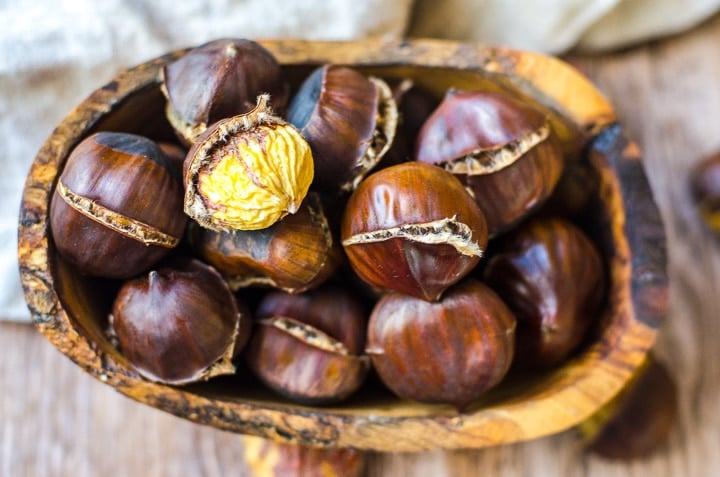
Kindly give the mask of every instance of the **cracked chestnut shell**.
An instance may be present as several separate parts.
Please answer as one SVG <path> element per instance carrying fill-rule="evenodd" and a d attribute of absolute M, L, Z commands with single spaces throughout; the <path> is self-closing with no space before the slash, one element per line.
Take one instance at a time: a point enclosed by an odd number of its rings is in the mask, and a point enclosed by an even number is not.
<path fill-rule="evenodd" d="M 314 172 L 312 152 L 309 145 L 294 127 L 272 113 L 269 103 L 269 95 L 260 95 L 255 108 L 248 113 L 221 120 L 215 123 L 199 136 L 188 152 L 184 165 L 184 180 L 185 186 L 184 211 L 203 227 L 218 231 L 229 230 L 256 230 L 269 227 L 287 215 L 297 212 L 310 187 Z"/>
<path fill-rule="evenodd" d="M 245 231 L 228 231 L 218 232 L 203 228 L 191 223 L 190 240 L 194 249 L 203 260 L 213 266 L 223 275 L 234 290 L 250 286 L 267 286 L 281 289 L 290 293 L 300 293 L 321 284 L 335 271 L 342 259 L 342 252 L 339 244 L 333 237 L 319 197 L 311 191 L 296 214 L 287 216 L 266 229 Z"/>
<path fill-rule="evenodd" d="M 382 158 L 390 147 L 394 139 L 398 115 L 396 103 L 387 84 L 379 78 L 367 77 L 352 68 L 335 65 L 325 65 L 316 69 L 303 83 L 289 105 L 287 117 L 289 122 L 298 128 L 312 149 L 316 172 L 313 187 L 324 191 L 352 190 Z"/>
<path fill-rule="evenodd" d="M 231 374 L 236 370 L 231 362 L 236 346 L 242 346 L 247 334 L 247 326 L 240 323 L 251 318 L 241 314 L 236 299 L 219 273 L 199 260 L 183 258 L 177 258 L 143 276 L 125 282 L 119 291 L 112 308 L 111 331 L 117 339 L 119 349 L 137 371 L 148 380 L 169 384 L 183 384 L 206 379 L 222 374 Z M 241 337 L 237 336 L 240 329 L 244 330 Z"/>
<path fill-rule="evenodd" d="M 255 330 L 247 347 L 246 356 L 249 368 L 270 388 L 279 394 L 299 403 L 320 405 L 338 402 L 347 398 L 361 386 L 369 368 L 369 359 L 363 355 L 367 318 L 363 306 L 348 290 L 335 287 L 324 287 L 303 294 L 293 295 L 282 292 L 271 292 L 263 298 L 256 311 Z"/>
<path fill-rule="evenodd" d="M 467 279 L 447 291 L 441 300 L 435 303 L 397 293 L 387 294 L 377 303 L 370 316 L 366 351 L 383 383 L 400 398 L 418 401 L 450 404 L 462 411 L 471 403 L 500 382 L 508 371 L 513 358 L 516 321 L 509 309 L 491 289 L 477 280 Z"/>
<path fill-rule="evenodd" d="M 485 281 L 497 292 L 516 316 L 518 323 L 517 334 L 517 361 L 522 367 L 545 368 L 557 365 L 564 360 L 580 345 L 589 329 L 601 312 L 605 288 L 605 269 L 600 255 L 595 246 L 580 229 L 565 219 L 555 218 L 539 218 L 527 223 L 503 238 L 498 251 L 489 260 L 484 272 Z"/>
<path fill-rule="evenodd" d="M 255 106 L 257 95 L 271 94 L 275 108 L 282 108 L 287 98 L 287 89 L 282 80 L 280 65 L 271 53 L 254 41 L 243 39 L 218 39 L 192 49 L 176 60 L 166 65 L 161 71 L 163 93 L 167 99 L 166 116 L 181 140 L 188 146 L 210 125 L 219 120 L 248 112 Z"/>
<path fill-rule="evenodd" d="M 342 244 L 353 269 L 362 280 L 374 287 L 395 291 L 430 300 L 437 300 L 444 290 L 467 275 L 479 261 L 487 244 L 487 228 L 483 213 L 473 199 L 454 176 L 438 167 L 416 162 L 408 162 L 386 168 L 371 175 L 362 182 L 348 200 L 343 218 L 341 233 Z"/>
<path fill-rule="evenodd" d="M 123 279 L 145 271 L 169 253 L 180 242 L 187 220 L 182 210 L 182 186 L 180 178 L 156 143 L 142 136 L 113 132 L 100 132 L 87 137 L 78 144 L 69 156 L 52 197 L 50 212 L 50 226 L 54 242 L 60 255 L 82 273 L 94 276 Z"/>
<path fill-rule="evenodd" d="M 478 204 L 485 214 L 491 236 L 506 230 L 541 205 L 552 192 L 562 173 L 564 162 L 563 153 L 547 119 L 543 113 L 507 93 L 478 91 L 465 92 L 449 91 L 439 106 L 422 126 L 416 145 L 415 158 L 419 161 L 440 166 L 456 175 L 473 193 Z"/>

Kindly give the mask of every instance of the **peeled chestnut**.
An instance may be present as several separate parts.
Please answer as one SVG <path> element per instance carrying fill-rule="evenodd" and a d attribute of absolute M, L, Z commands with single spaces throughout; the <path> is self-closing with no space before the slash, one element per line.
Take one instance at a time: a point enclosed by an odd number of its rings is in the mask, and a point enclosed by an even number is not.
<path fill-rule="evenodd" d="M 419 161 L 440 166 L 453 173 L 472 191 L 478 204 L 485 214 L 491 237 L 507 229 L 539 206 L 549 196 L 559 179 L 564 165 L 563 153 L 546 116 L 541 112 L 507 93 L 479 91 L 464 92 L 449 91 L 442 102 L 424 124 L 417 139 L 415 158 Z"/>
<path fill-rule="evenodd" d="M 343 219 L 341 237 L 346 254 L 353 269 L 361 279 L 373 286 L 387 290 L 393 290 L 429 300 L 437 300 L 444 290 L 467 275 L 479 261 L 487 244 L 487 228 L 483 213 L 459 181 L 451 174 L 437 167 L 415 162 L 408 162 L 382 169 L 366 178 L 348 200 Z"/>
<path fill-rule="evenodd" d="M 620 393 L 590 418 L 578 427 L 585 438 L 589 451 L 609 459 L 629 460 L 647 457 L 666 443 L 677 419 L 678 407 L 678 398 L 676 385 L 668 369 L 651 354 L 643 365 L 637 369 L 635 375 Z"/>
<path fill-rule="evenodd" d="M 162 91 L 167 99 L 166 116 L 180 138 L 189 146 L 211 124 L 219 120 L 248 112 L 253 108 L 259 94 L 271 94 L 275 108 L 283 107 L 287 99 L 287 89 L 282 80 L 280 65 L 269 51 L 254 41 L 243 39 L 218 39 L 192 49 L 176 60 L 167 64 L 162 70 Z"/>
<path fill-rule="evenodd" d="M 591 325 L 600 314 L 604 296 L 605 282 L 604 266 L 600 255 L 595 246 L 580 229 L 564 219 L 554 218 L 538 218 L 521 226 L 503 239 L 498 251 L 489 260 L 484 272 L 485 281 L 493 288 L 513 312 L 518 322 L 516 352 L 518 364 L 523 367 L 544 368 L 555 366 L 567 358 L 581 343 Z"/>
<path fill-rule="evenodd" d="M 156 143 L 144 137 L 126 133 L 100 132 L 87 137 L 78 144 L 69 156 L 53 195 L 50 210 L 50 225 L 57 252 L 83 274 L 113 278 L 127 278 L 147 270 L 178 245 L 183 234 L 187 219 L 182 209 L 182 186 L 180 178 Z"/>
<path fill-rule="evenodd" d="M 256 318 L 255 329 L 247 348 L 246 355 L 248 366 L 269 388 L 293 401 L 306 404 L 328 404 L 344 400 L 359 388 L 366 376 L 370 363 L 363 353 L 365 339 L 366 315 L 362 304 L 347 290 L 334 287 L 325 287 L 304 294 L 292 295 L 281 292 L 271 292 L 262 299 L 255 313 Z"/>
<path fill-rule="evenodd" d="M 366 453 L 355 449 L 333 448 L 314 448 L 292 444 L 284 444 L 252 436 L 243 436 L 243 458 L 252 476 L 261 477 L 361 477 L 366 466 Z"/>
<path fill-rule="evenodd" d="M 242 314 L 234 296 L 218 272 L 198 260 L 183 258 L 177 258 L 143 276 L 125 282 L 118 293 L 113 306 L 110 319 L 112 332 L 116 337 L 120 351 L 135 369 L 148 380 L 170 384 L 183 384 L 206 379 L 222 374 L 232 374 L 235 369 L 231 362 L 236 346 L 242 346 L 247 334 L 244 330 L 241 340 L 237 336 L 240 329 L 247 330 L 247 326 L 240 323 L 251 318 Z"/>
<path fill-rule="evenodd" d="M 720 151 L 703 159 L 691 169 L 689 180 L 691 195 L 703 222 L 715 235 L 720 235 Z"/>
<path fill-rule="evenodd" d="M 258 96 L 257 106 L 248 113 L 221 120 L 208 127 L 197 139 L 188 152 L 184 165 L 185 196 L 184 211 L 202 226 L 216 231 L 235 230 L 256 230 L 269 227 L 287 215 L 297 212 L 310 187 L 314 172 L 312 153 L 308 144 L 294 127 L 272 113 L 267 95 Z"/>
<path fill-rule="evenodd" d="M 462 411 L 473 401 L 500 382 L 506 374 L 512 362 L 514 350 L 515 319 L 509 309 L 492 290 L 477 280 L 467 279 L 446 292 L 442 299 L 434 303 L 397 293 L 387 294 L 376 304 L 369 321 L 366 352 L 371 358 L 374 367 L 384 384 L 401 398 L 418 401 L 450 404 Z"/>
<path fill-rule="evenodd" d="M 298 128 L 312 148 L 316 174 L 313 186 L 318 189 L 327 191 L 352 190 L 381 159 L 392 144 L 397 124 L 397 107 L 387 84 L 378 78 L 366 77 L 354 69 L 335 65 L 325 65 L 315 70 L 303 83 L 289 105 L 287 117 L 289 122 Z"/>
<path fill-rule="evenodd" d="M 282 289 L 290 293 L 299 293 L 319 285 L 333 273 L 341 261 L 342 253 L 339 243 L 334 240 L 317 193 L 310 193 L 297 212 L 284 218 L 268 228 L 260 230 L 217 232 L 191 224 L 190 243 L 202 259 L 213 266 L 223 275 L 234 290 L 250 286 L 268 286 Z"/>

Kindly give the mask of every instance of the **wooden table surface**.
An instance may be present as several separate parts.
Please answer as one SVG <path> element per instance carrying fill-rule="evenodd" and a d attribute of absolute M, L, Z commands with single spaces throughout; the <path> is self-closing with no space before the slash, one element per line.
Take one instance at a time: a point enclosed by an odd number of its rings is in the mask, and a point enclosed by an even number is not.
<path fill-rule="evenodd" d="M 687 180 L 688 169 L 705 155 L 720 148 L 720 18 L 716 18 L 686 34 L 610 55 L 572 58 L 573 62 L 589 75 L 612 102 L 630 134 L 643 149 L 648 174 L 664 219 L 668 238 L 671 301 L 669 317 L 656 346 L 658 356 L 668 364 L 680 387 L 680 418 L 667 447 L 645 460 L 629 463 L 608 462 L 583 452 L 579 436 L 573 431 L 531 442 L 484 450 L 370 455 L 367 476 L 605 476 L 701 477 L 720 476 L 720 253 L 720 240 L 713 239 L 700 224 L 688 197 Z M 130 400 L 90 377 L 59 353 L 30 325 L 0 323 L 0 476 L 205 476 L 250 475 L 242 463 L 242 437 L 193 424 Z"/>

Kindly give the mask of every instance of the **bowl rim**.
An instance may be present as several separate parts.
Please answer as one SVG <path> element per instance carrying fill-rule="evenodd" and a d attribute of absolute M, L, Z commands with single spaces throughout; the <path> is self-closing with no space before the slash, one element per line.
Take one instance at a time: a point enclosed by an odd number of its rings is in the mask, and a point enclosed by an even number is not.
<path fill-rule="evenodd" d="M 528 440 L 566 430 L 588 418 L 622 388 L 650 349 L 667 310 L 667 279 L 664 229 L 648 183 L 637 146 L 626 138 L 609 103 L 586 78 L 562 60 L 534 53 L 439 40 L 388 41 L 375 39 L 349 42 L 270 40 L 260 42 L 284 65 L 339 63 L 371 67 L 417 66 L 455 69 L 481 73 L 506 81 L 544 104 L 591 140 L 589 158 L 600 171 L 613 220 L 608 224 L 613 235 L 612 282 L 624 284 L 615 296 L 620 326 L 558 372 L 558 387 L 534 400 L 484 407 L 459 414 L 442 412 L 435 415 L 396 415 L 350 412 L 339 409 L 224 400 L 146 381 L 124 365 L 103 353 L 76 325 L 56 294 L 50 264 L 47 212 L 57 176 L 75 143 L 127 96 L 158 83 L 161 66 L 187 50 L 169 53 L 127 70 L 90 95 L 62 120 L 40 149 L 32 165 L 23 192 L 18 231 L 18 255 L 23 291 L 36 328 L 59 350 L 92 375 L 127 396 L 192 421 L 226 430 L 312 446 L 348 447 L 386 451 L 416 451 L 441 448 L 474 448 Z M 598 365 L 581 374 L 590 361 Z"/>

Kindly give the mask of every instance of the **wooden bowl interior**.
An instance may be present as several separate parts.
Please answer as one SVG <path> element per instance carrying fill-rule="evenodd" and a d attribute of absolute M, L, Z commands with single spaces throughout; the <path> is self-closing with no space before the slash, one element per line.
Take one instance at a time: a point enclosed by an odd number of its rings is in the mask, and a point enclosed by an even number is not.
<path fill-rule="evenodd" d="M 177 388 L 142 381 L 106 336 L 107 318 L 118 282 L 80 276 L 57 255 L 46 226 L 50 195 L 69 151 L 84 136 L 98 130 L 125 131 L 171 142 L 175 137 L 164 117 L 165 101 L 160 91 L 157 70 L 172 55 L 150 64 L 127 96 L 89 118 L 84 125 L 68 125 L 69 131 L 82 129 L 82 135 L 63 137 L 62 153 L 40 181 L 45 195 L 38 199 L 41 217 L 24 231 L 21 223 L 21 266 L 29 260 L 22 247 L 46 248 L 49 273 L 45 284 L 38 284 L 38 271 L 30 270 L 22 275 L 27 297 L 38 328 L 60 349 L 90 373 L 133 398 L 189 419 L 225 429 L 311 445 L 346 446 L 391 450 L 416 450 L 439 447 L 477 447 L 532 438 L 561 430 L 579 422 L 615 394 L 637 366 L 654 339 L 656 323 L 639 323 L 634 306 L 623 197 L 616 170 L 623 144 L 608 124 L 581 124 L 514 77 L 481 68 L 466 70 L 453 67 L 433 67 L 395 62 L 353 65 L 362 71 L 386 78 L 409 78 L 440 96 L 448 89 L 509 89 L 546 110 L 571 159 L 589 161 L 599 178 L 600 189 L 580 224 L 604 253 L 609 279 L 606 304 L 599 312 L 598 324 L 582 349 L 560 368 L 532 376 L 513 374 L 460 415 L 449 406 L 405 402 L 394 397 L 372 375 L 367 386 L 347 402 L 327 408 L 297 406 L 266 390 L 242 368 L 237 375 Z M 285 62 L 284 69 L 295 87 L 317 62 L 297 63 Z M 120 83 L 111 82 L 95 95 L 111 94 L 133 75 L 131 70 Z M 44 242 L 33 239 L 39 229 Z M 29 179 L 28 192 L 38 185 Z M 38 296 L 37 287 L 49 287 Z M 404 438 L 414 432 L 423 437 Z M 443 437 L 449 425 L 451 438 Z M 52 305 L 42 305 L 42 300 L 54 301 Z"/>

